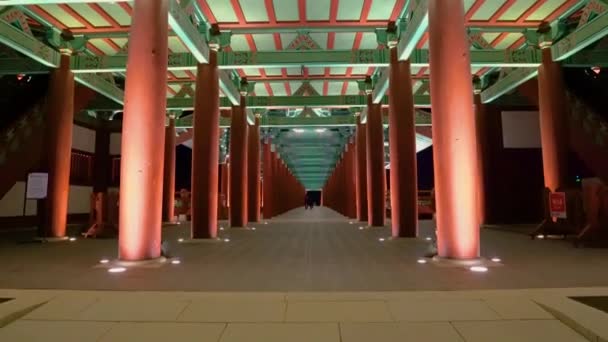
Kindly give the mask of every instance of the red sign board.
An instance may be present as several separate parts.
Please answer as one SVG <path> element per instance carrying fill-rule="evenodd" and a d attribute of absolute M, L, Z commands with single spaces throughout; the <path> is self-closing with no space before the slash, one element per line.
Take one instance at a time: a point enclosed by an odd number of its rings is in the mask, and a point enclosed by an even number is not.
<path fill-rule="evenodd" d="M 567 218 L 566 205 L 566 194 L 563 192 L 554 192 L 556 193 L 551 193 L 549 199 L 551 216 L 559 218 Z"/>

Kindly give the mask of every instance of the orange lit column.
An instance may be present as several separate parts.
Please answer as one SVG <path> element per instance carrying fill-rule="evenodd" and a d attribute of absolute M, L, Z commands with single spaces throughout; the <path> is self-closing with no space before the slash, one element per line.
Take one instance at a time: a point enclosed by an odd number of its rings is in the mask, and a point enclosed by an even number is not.
<path fill-rule="evenodd" d="M 228 193 L 228 164 L 226 161 L 220 165 L 220 190 L 222 202 L 217 205 L 222 208 L 221 213 L 218 218 L 220 220 L 224 220 L 228 219 L 227 215 L 227 211 L 226 209 L 228 204 L 227 200 L 228 196 L 227 191 Z"/>
<path fill-rule="evenodd" d="M 386 175 L 384 161 L 384 148 L 383 127 L 381 105 L 373 103 L 371 93 L 367 97 L 368 104 L 367 123 L 366 122 L 367 136 L 367 142 L 366 146 L 367 154 L 367 191 L 368 213 L 368 225 L 372 227 L 381 227 L 385 225 L 386 207 L 385 201 L 386 193 Z"/>
<path fill-rule="evenodd" d="M 272 215 L 272 208 L 271 210 L 272 202 L 272 189 L 271 185 L 273 176 L 272 175 L 272 171 L 271 162 L 272 162 L 270 141 L 266 141 L 263 145 L 263 205 L 263 219 L 269 219 Z"/>
<path fill-rule="evenodd" d="M 122 127 L 119 226 L 119 259 L 129 261 L 138 261 L 160 257 L 162 208 L 163 174 L 164 157 L 157 148 L 164 145 L 168 54 L 168 0 L 135 0 L 130 31 L 126 76 L 124 113 Z"/>
<path fill-rule="evenodd" d="M 44 230 L 45 237 L 58 238 L 63 238 L 66 234 L 71 157 L 72 135 L 74 111 L 74 76 L 70 69 L 70 54 L 62 54 L 59 67 L 53 71 L 50 80 L 47 113 L 47 125 L 46 154 L 48 165 L 48 184 L 46 206 L 46 220 Z"/>
<path fill-rule="evenodd" d="M 481 100 L 481 88 L 475 88 L 474 93 L 475 115 L 477 139 L 477 150 L 478 162 L 477 167 L 478 167 L 476 179 L 477 181 L 477 200 L 478 220 L 480 224 L 485 223 L 486 204 L 485 183 L 484 160 L 485 154 L 483 150 L 482 142 L 487 141 L 486 137 L 485 122 L 486 121 L 485 106 Z"/>
<path fill-rule="evenodd" d="M 261 173 L 260 162 L 260 137 L 259 118 L 256 117 L 254 126 L 249 127 L 248 140 L 249 138 L 248 147 L 248 184 L 249 188 L 248 195 L 248 222 L 260 222 L 260 177 Z"/>
<path fill-rule="evenodd" d="M 360 116 L 357 116 L 356 143 L 355 141 L 356 157 L 356 182 L 355 186 L 356 194 L 357 218 L 360 221 L 367 221 L 368 217 L 367 202 L 367 177 L 366 136 L 366 127 L 360 122 L 361 120 Z"/>
<path fill-rule="evenodd" d="M 165 129 L 165 139 L 164 162 L 163 193 L 163 222 L 174 222 L 174 208 L 175 186 L 175 153 L 176 145 L 175 118 L 171 117 L 169 120 L 169 124 Z"/>
<path fill-rule="evenodd" d="M 390 153 L 390 179 L 391 189 L 390 193 L 391 207 L 391 225 L 393 237 L 416 237 L 418 233 L 417 174 L 415 120 L 410 61 L 398 61 L 397 47 L 392 47 L 390 50 L 389 89 L 389 143 Z"/>
<path fill-rule="evenodd" d="M 218 190 L 219 138 L 219 72 L 217 64 L 217 51 L 210 51 L 209 64 L 199 64 L 197 68 L 197 76 L 195 92 L 195 100 L 193 132 L 192 167 L 192 175 L 191 182 L 192 186 L 191 209 L 192 216 L 191 231 L 191 239 L 212 239 L 217 237 Z"/>
<path fill-rule="evenodd" d="M 348 216 L 353 219 L 357 217 L 356 200 L 356 192 L 355 188 L 356 180 L 356 165 L 355 161 L 356 157 L 355 144 L 350 142 L 348 145 L 348 163 L 347 182 L 348 196 L 347 194 L 348 202 Z"/>
<path fill-rule="evenodd" d="M 429 0 L 429 11 L 430 65 L 432 71 L 430 80 L 432 103 L 433 123 L 432 127 L 434 155 L 435 189 L 437 212 L 438 253 L 441 258 L 470 259 L 479 257 L 479 224 L 477 211 L 476 180 L 478 174 L 476 129 L 469 53 L 470 47 L 466 34 L 463 0 Z"/>
<path fill-rule="evenodd" d="M 542 51 L 542 63 L 539 70 L 538 82 L 539 90 L 539 104 L 541 141 L 545 187 L 549 188 L 551 191 L 555 191 L 559 188 L 566 185 L 567 181 L 567 162 L 568 140 L 567 124 L 566 120 L 567 116 L 567 105 L 565 101 L 566 94 L 564 84 L 560 63 L 552 61 L 551 50 L 549 44 L 544 44 Z"/>
<path fill-rule="evenodd" d="M 245 104 L 246 102 L 245 96 L 241 96 L 241 106 L 233 106 L 231 124 L 230 147 L 231 172 L 230 175 L 230 198 L 231 202 L 230 213 L 230 223 L 232 227 L 239 227 L 244 228 L 247 224 L 247 188 L 248 184 L 247 179 L 247 155 L 248 127 Z"/>

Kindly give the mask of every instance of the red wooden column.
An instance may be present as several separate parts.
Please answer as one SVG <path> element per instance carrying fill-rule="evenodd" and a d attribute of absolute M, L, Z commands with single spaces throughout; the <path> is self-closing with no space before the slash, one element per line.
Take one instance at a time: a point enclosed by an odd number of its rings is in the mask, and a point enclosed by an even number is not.
<path fill-rule="evenodd" d="M 217 204 L 222 208 L 221 213 L 222 213 L 220 217 L 217 217 L 221 220 L 225 220 L 228 219 L 227 213 L 228 203 L 228 162 L 226 161 L 220 165 L 220 190 L 222 202 Z"/>
<path fill-rule="evenodd" d="M 157 148 L 164 145 L 166 105 L 166 96 L 168 53 L 168 0 L 135 0 L 130 31 L 126 76 L 124 114 L 122 127 L 119 226 L 119 259 L 129 261 L 136 261 L 160 258 L 162 208 L 163 170 L 164 158 Z"/>
<path fill-rule="evenodd" d="M 435 189 L 437 212 L 438 253 L 440 257 L 458 259 L 470 259 L 479 257 L 479 217 L 477 212 L 476 179 L 478 175 L 478 167 L 476 129 L 470 66 L 470 47 L 466 33 L 463 0 L 429 0 L 430 67 L 433 71 L 430 78 L 432 103 L 433 120 Z"/>
<path fill-rule="evenodd" d="M 241 106 L 233 106 L 231 124 L 230 147 L 231 168 L 230 181 L 230 196 L 231 200 L 230 215 L 230 223 L 232 227 L 239 227 L 244 228 L 247 224 L 247 189 L 248 184 L 247 179 L 247 155 L 248 127 L 246 112 L 246 101 L 245 96 L 241 96 Z"/>
<path fill-rule="evenodd" d="M 163 186 L 163 222 L 173 222 L 174 220 L 175 175 L 175 159 L 176 141 L 175 122 L 175 118 L 171 117 L 169 120 L 169 124 L 165 129 L 164 169 Z"/>
<path fill-rule="evenodd" d="M 254 126 L 249 127 L 248 140 L 248 187 L 249 185 L 248 194 L 248 222 L 260 222 L 260 218 L 261 214 L 260 209 L 260 192 L 261 188 L 260 179 L 261 174 L 260 155 L 260 135 L 259 118 L 256 117 Z"/>
<path fill-rule="evenodd" d="M 478 220 L 480 224 L 485 223 L 486 206 L 485 203 L 486 200 L 485 189 L 484 154 L 482 142 L 486 141 L 485 136 L 489 133 L 486 133 L 485 124 L 486 119 L 485 106 L 482 102 L 480 94 L 482 89 L 475 89 L 474 92 L 475 116 L 476 125 L 478 162 L 477 167 L 478 167 L 476 179 L 478 191 L 477 192 L 477 202 Z"/>
<path fill-rule="evenodd" d="M 198 64 L 195 97 L 194 120 L 193 131 L 192 170 L 192 183 L 191 211 L 192 215 L 191 232 L 191 239 L 212 239 L 217 237 L 218 204 L 217 187 L 218 182 L 219 146 L 219 119 L 220 115 L 219 104 L 219 72 L 217 62 L 217 51 L 211 51 L 208 64 Z"/>
<path fill-rule="evenodd" d="M 366 126 L 362 124 L 360 116 L 357 116 L 356 143 L 355 141 L 356 157 L 356 182 L 355 186 L 356 194 L 357 218 L 360 221 L 368 221 L 367 195 L 367 157 L 366 146 L 367 142 L 366 131 Z"/>
<path fill-rule="evenodd" d="M 389 138 L 390 158 L 391 210 L 391 225 L 393 237 L 416 237 L 418 233 L 417 177 L 416 140 L 414 106 L 410 64 L 409 60 L 405 61 L 399 61 L 396 47 L 392 47 L 390 50 L 389 89 Z"/>
<path fill-rule="evenodd" d="M 71 157 L 72 135 L 74 111 L 74 76 L 70 69 L 70 54 L 62 54 L 59 67 L 53 71 L 50 80 L 47 113 L 47 135 L 45 144 L 48 167 L 48 184 L 46 206 L 46 220 L 44 230 L 45 237 L 58 238 L 64 238 L 66 234 Z"/>
<path fill-rule="evenodd" d="M 273 179 L 272 170 L 272 155 L 270 141 L 266 141 L 263 145 L 263 207 L 263 219 L 269 219 L 272 215 L 272 183 Z"/>
<path fill-rule="evenodd" d="M 561 67 L 560 63 L 552 60 L 551 50 L 549 44 L 545 44 L 542 48 L 542 63 L 540 67 L 538 79 L 539 95 L 540 128 L 544 176 L 545 186 L 552 191 L 556 191 L 559 188 L 566 185 L 567 181 L 567 163 L 568 141 L 567 118 L 567 105 L 565 101 L 566 95 Z"/>
<path fill-rule="evenodd" d="M 349 218 L 355 219 L 357 217 L 356 198 L 356 155 L 355 144 L 351 142 L 348 146 L 348 163 L 347 184 L 348 192 L 347 199 L 348 197 Z"/>
<path fill-rule="evenodd" d="M 366 122 L 367 134 L 367 188 L 368 210 L 368 225 L 371 227 L 381 227 L 385 225 L 386 209 L 386 178 L 384 152 L 384 148 L 383 127 L 381 105 L 373 103 L 371 93 L 367 97 L 368 103 L 367 124 Z"/>

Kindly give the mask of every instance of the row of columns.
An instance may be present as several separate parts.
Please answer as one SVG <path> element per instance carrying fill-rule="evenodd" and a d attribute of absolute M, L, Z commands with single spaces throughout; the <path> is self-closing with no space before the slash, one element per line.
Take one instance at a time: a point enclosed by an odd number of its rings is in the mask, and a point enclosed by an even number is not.
<path fill-rule="evenodd" d="M 469 45 L 466 36 L 463 0 L 429 0 L 429 33 L 433 122 L 434 158 L 438 246 L 439 257 L 467 259 L 479 257 L 479 226 L 483 219 L 480 203 L 483 190 L 479 181 L 481 173 L 476 118 L 483 109 L 480 101 L 474 101 L 470 75 Z M 165 132 L 168 14 L 168 0 L 135 0 L 129 45 L 123 122 L 119 227 L 119 257 L 123 260 L 141 260 L 158 258 L 160 254 L 162 207 L 171 208 L 170 199 L 162 199 L 164 181 L 171 178 L 164 168 L 166 158 L 156 149 L 162 136 L 162 145 L 171 146 L 171 135 Z M 219 114 L 219 98 L 217 53 L 211 50 L 208 64 L 198 65 L 194 122 L 192 198 L 192 238 L 213 238 L 217 237 Z M 415 236 L 417 232 L 414 116 L 409 61 L 398 62 L 394 46 L 391 53 L 389 120 L 390 125 L 392 236 Z M 350 148 L 349 161 L 344 158 L 337 170 L 343 176 L 331 175 L 331 187 L 324 188 L 324 202 L 329 203 L 337 200 L 330 190 L 336 191 L 339 177 L 343 188 L 346 177 L 355 178 L 355 206 L 340 204 L 341 211 L 373 226 L 383 226 L 385 222 L 385 187 L 382 115 L 380 106 L 371 102 L 371 95 L 368 99 L 368 114 L 366 126 L 358 122 L 355 146 Z M 50 237 L 65 237 L 69 183 L 69 160 L 73 114 L 74 78 L 69 68 L 69 55 L 62 55 L 59 67 L 52 73 L 48 109 L 47 151 L 49 180 L 45 234 Z M 539 106 L 545 185 L 553 191 L 566 184 L 567 138 L 565 94 L 560 65 L 552 60 L 550 49 L 545 45 L 539 75 Z M 246 210 L 250 204 L 259 211 L 259 167 L 248 167 L 248 153 L 259 159 L 254 146 L 247 149 L 248 131 L 243 97 L 240 105 L 232 108 L 231 170 L 230 175 L 231 225 L 244 228 L 248 221 L 258 219 L 259 212 Z M 305 191 L 267 142 L 264 146 L 264 217 L 270 217 L 301 205 Z M 269 179 L 280 189 L 296 189 L 290 192 L 272 191 Z M 248 181 L 257 184 L 248 198 Z"/>
<path fill-rule="evenodd" d="M 430 0 L 429 5 L 429 34 L 431 74 L 430 80 L 432 101 L 435 187 L 438 251 L 440 258 L 470 259 L 479 257 L 479 228 L 484 219 L 483 203 L 484 199 L 482 162 L 478 137 L 482 135 L 481 126 L 477 124 L 484 111 L 479 93 L 474 94 L 471 79 L 469 44 L 466 36 L 463 0 L 446 1 Z M 390 47 L 389 131 L 391 192 L 391 225 L 393 237 L 414 237 L 418 234 L 415 120 L 409 61 L 399 61 L 396 48 Z M 539 106 L 545 185 L 553 191 L 566 184 L 567 160 L 567 132 L 564 96 L 565 91 L 560 64 L 553 61 L 548 46 L 543 46 L 543 60 L 539 72 Z M 370 97 L 368 101 L 367 125 L 357 122 L 356 143 L 357 157 L 355 202 L 358 221 L 368 221 L 369 226 L 384 226 L 385 182 L 383 168 L 384 160 L 380 105 L 373 104 Z M 350 197 L 340 194 L 343 189 L 341 161 L 324 188 L 327 204 L 347 216 L 344 208 L 349 206 Z"/>
<path fill-rule="evenodd" d="M 325 186 L 322 190 L 322 202 L 324 206 L 331 208 L 343 215 L 350 218 L 358 218 L 357 211 L 356 199 L 356 179 L 357 157 L 354 143 L 348 143 L 346 146 L 341 158 L 337 163 L 333 172 L 327 181 Z"/>

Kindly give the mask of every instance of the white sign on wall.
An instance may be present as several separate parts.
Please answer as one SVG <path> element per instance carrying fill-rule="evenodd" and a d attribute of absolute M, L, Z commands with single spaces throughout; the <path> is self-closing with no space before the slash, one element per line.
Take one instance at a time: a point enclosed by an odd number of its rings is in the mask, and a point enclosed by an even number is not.
<path fill-rule="evenodd" d="M 26 199 L 43 199 L 47 197 L 48 179 L 48 173 L 29 173 L 28 176 L 26 194 Z"/>

